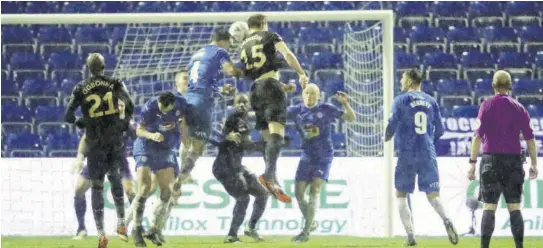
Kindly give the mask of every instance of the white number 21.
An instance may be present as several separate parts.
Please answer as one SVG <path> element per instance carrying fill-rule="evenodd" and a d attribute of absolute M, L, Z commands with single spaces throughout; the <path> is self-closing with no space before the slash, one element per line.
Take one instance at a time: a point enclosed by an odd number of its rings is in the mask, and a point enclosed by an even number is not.
<path fill-rule="evenodd" d="M 418 134 L 426 134 L 427 132 L 427 116 L 425 112 L 424 112 L 418 111 L 420 112 L 416 112 L 414 117 L 415 131 Z"/>

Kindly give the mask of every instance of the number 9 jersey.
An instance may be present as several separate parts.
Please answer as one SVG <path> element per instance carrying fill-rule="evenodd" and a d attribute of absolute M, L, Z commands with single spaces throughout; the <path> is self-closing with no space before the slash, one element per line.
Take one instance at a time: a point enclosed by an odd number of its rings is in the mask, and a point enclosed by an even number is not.
<path fill-rule="evenodd" d="M 418 157 L 435 158 L 436 154 L 434 143 L 443 135 L 443 126 L 439 107 L 435 99 L 423 92 L 416 92 L 412 91 L 401 94 L 394 99 L 392 110 L 392 116 L 389 121 L 386 131 L 385 138 L 388 142 L 395 134 L 395 144 L 399 159 L 401 156 L 412 157 Z"/>
<path fill-rule="evenodd" d="M 272 71 L 277 71 L 281 65 L 281 60 L 277 57 L 276 52 L 275 44 L 284 41 L 277 33 L 266 31 L 260 31 L 252 34 L 247 38 L 244 41 L 241 46 L 240 57 L 244 66 L 244 72 L 246 76 L 252 80 L 255 80 L 265 73 Z"/>

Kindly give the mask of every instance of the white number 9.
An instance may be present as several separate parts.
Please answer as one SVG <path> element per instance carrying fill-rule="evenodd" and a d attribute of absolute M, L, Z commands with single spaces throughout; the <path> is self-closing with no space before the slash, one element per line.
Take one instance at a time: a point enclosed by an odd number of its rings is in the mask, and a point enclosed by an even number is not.
<path fill-rule="evenodd" d="M 191 68 L 190 76 L 190 80 L 194 83 L 196 84 L 198 80 L 198 70 L 200 65 L 200 61 L 196 61 Z"/>
<path fill-rule="evenodd" d="M 416 113 L 415 112 L 414 120 L 415 128 L 415 132 L 418 134 L 426 134 L 427 132 L 427 116 L 425 112 L 420 111 Z"/>

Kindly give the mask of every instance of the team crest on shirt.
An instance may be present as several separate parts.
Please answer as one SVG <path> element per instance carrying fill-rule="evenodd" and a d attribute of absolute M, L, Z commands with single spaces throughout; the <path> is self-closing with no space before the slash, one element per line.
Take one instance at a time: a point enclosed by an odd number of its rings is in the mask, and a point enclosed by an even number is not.
<path fill-rule="evenodd" d="M 177 117 L 180 116 L 181 113 L 180 110 L 177 110 L 176 113 L 175 113 Z"/>
<path fill-rule="evenodd" d="M 141 159 L 142 162 L 146 162 L 147 160 L 147 156 L 142 156 Z"/>
<path fill-rule="evenodd" d="M 317 118 L 321 119 L 322 117 L 323 119 L 323 113 L 321 112 L 317 112 Z"/>

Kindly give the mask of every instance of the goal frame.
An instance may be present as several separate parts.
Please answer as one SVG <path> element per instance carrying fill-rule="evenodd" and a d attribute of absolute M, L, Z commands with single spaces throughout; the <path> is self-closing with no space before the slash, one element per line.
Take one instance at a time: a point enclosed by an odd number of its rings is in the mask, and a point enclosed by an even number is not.
<path fill-rule="evenodd" d="M 385 130 L 391 111 L 394 92 L 394 58 L 393 29 L 394 15 L 392 10 L 352 10 L 348 11 L 296 11 L 274 12 L 231 12 L 209 13 L 127 13 L 83 14 L 1 14 L 1 25 L 50 24 L 92 24 L 96 23 L 105 24 L 155 23 L 171 23 L 176 22 L 199 23 L 245 21 L 251 15 L 260 13 L 266 15 L 268 21 L 368 21 L 381 21 L 383 29 L 383 57 L 382 61 L 383 71 L 383 130 Z M 394 199 L 392 186 L 394 146 L 392 141 L 384 142 L 383 153 L 385 169 L 385 186 L 382 193 L 386 196 L 386 213 L 389 218 L 385 221 L 385 237 L 392 237 L 393 233 Z"/>

